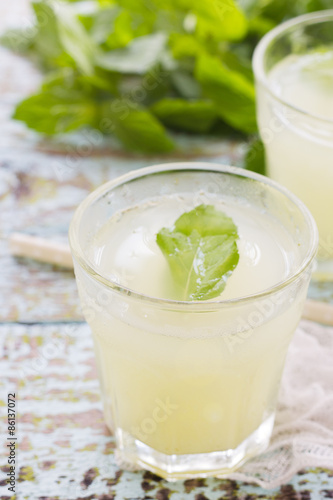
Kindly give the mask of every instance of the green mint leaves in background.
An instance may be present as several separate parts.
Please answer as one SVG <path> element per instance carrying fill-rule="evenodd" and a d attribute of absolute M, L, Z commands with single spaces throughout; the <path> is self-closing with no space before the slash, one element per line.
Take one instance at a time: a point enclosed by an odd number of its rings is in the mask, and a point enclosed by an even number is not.
<path fill-rule="evenodd" d="M 211 205 L 200 205 L 179 217 L 172 228 L 162 228 L 157 235 L 156 240 L 159 247 L 168 262 L 173 279 L 178 290 L 181 300 L 206 300 L 219 296 L 225 288 L 227 280 L 237 265 L 239 258 L 237 243 L 238 236 L 237 229 L 231 218 Z"/>
<path fill-rule="evenodd" d="M 11 30 L 1 36 L 0 43 L 31 58 L 46 74 L 46 80 L 37 93 L 18 104 L 14 118 L 25 122 L 27 126 L 45 135 L 58 135 L 86 127 L 100 130 L 106 135 L 113 135 L 129 150 L 147 153 L 168 152 L 177 147 L 168 130 L 224 135 L 237 131 L 243 134 L 256 133 L 255 98 L 251 59 L 255 45 L 266 32 L 285 19 L 311 11 L 327 8 L 330 0 L 237 0 L 62 0 L 33 0 L 32 5 L 36 21 L 33 27 Z"/>
<path fill-rule="evenodd" d="M 256 134 L 249 142 L 247 151 L 244 158 L 244 165 L 246 169 L 262 175 L 266 175 L 266 162 L 264 145 L 260 138 Z"/>

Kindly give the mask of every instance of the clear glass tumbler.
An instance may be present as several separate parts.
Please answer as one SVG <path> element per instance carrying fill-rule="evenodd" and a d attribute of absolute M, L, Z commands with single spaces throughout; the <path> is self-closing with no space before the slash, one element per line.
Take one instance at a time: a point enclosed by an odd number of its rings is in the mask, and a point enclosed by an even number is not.
<path fill-rule="evenodd" d="M 317 268 L 314 274 L 315 279 L 329 281 L 333 280 L 333 108 L 329 101 L 333 102 L 333 9 L 300 16 L 283 23 L 264 36 L 256 48 L 253 59 L 257 93 L 257 115 L 260 134 L 264 143 L 269 177 L 281 183 L 293 192 L 308 206 L 316 221 L 320 235 Z M 294 77 L 296 68 L 299 72 L 298 80 Z M 287 63 L 286 70 L 283 75 L 283 65 Z"/>
<path fill-rule="evenodd" d="M 293 195 L 269 179 L 237 168 L 205 163 L 179 163 L 151 167 L 131 172 L 100 187 L 83 201 L 74 215 L 69 234 L 83 314 L 92 329 L 106 422 L 116 439 L 118 457 L 123 462 L 148 469 L 170 480 L 193 477 L 220 476 L 233 470 L 246 459 L 264 450 L 270 440 L 279 385 L 288 346 L 300 318 L 311 274 L 311 269 L 317 246 L 317 231 L 313 218 L 305 206 Z M 291 235 L 292 248 L 288 248 L 289 271 L 286 277 L 266 290 L 233 299 L 204 301 L 179 301 L 148 296 L 128 288 L 117 279 L 106 277 L 92 260 L 96 233 L 114 215 L 135 206 L 170 195 L 190 196 L 199 201 L 230 200 L 245 212 L 250 206 L 272 218 Z"/>

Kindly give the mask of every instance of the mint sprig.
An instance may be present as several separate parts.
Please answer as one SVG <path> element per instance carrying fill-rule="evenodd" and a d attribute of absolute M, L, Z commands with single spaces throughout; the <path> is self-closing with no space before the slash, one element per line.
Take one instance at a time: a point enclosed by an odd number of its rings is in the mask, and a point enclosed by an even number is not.
<path fill-rule="evenodd" d="M 158 245 L 168 262 L 176 287 L 179 291 L 179 299 L 184 300 L 206 300 L 219 296 L 225 288 L 227 280 L 237 265 L 239 260 L 237 244 L 238 235 L 237 228 L 232 219 L 223 212 L 218 210 L 214 206 L 201 204 L 192 210 L 181 215 L 176 221 L 172 228 L 162 228 L 158 233 L 156 239 Z"/>
<path fill-rule="evenodd" d="M 147 153 L 166 153 L 182 144 L 170 136 L 167 129 L 195 134 L 231 134 L 233 129 L 249 135 L 256 132 L 255 96 L 251 60 L 254 48 L 261 36 L 285 19 L 309 12 L 331 8 L 332 0 L 198 0 L 68 0 L 31 0 L 35 17 L 33 28 L 11 29 L 0 36 L 0 43 L 31 58 L 46 74 L 46 79 L 38 91 L 18 104 L 13 117 L 40 133 L 49 136 L 68 133 L 88 127 L 99 130 L 106 136 L 115 136 L 126 149 Z"/>

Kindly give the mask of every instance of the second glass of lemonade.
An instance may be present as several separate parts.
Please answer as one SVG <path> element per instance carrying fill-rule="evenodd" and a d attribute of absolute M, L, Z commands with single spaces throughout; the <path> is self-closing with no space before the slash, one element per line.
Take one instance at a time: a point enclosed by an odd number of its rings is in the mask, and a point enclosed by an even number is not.
<path fill-rule="evenodd" d="M 320 238 L 318 256 L 318 267 L 314 275 L 319 280 L 333 281 L 333 9 L 309 14 L 295 18 L 280 25 L 265 35 L 256 48 L 253 60 L 253 67 L 256 79 L 257 93 L 257 112 L 260 134 L 264 143 L 267 161 L 268 175 L 285 186 L 297 195 L 308 207 L 316 220 Z"/>
<path fill-rule="evenodd" d="M 115 434 L 118 456 L 122 462 L 148 469 L 170 480 L 193 477 L 219 476 L 232 471 L 247 459 L 265 449 L 271 434 L 279 385 L 288 346 L 300 318 L 308 286 L 317 245 L 317 230 L 311 214 L 296 197 L 267 178 L 235 168 L 203 163 L 182 163 L 156 166 L 138 170 L 105 184 L 90 195 L 78 208 L 70 227 L 70 240 L 83 312 L 92 329 L 107 426 Z M 237 225 L 239 261 L 221 294 L 210 300 L 184 300 L 174 293 L 169 267 L 155 239 L 162 227 L 172 227 L 179 216 L 198 207 L 208 205 L 224 212 Z"/>

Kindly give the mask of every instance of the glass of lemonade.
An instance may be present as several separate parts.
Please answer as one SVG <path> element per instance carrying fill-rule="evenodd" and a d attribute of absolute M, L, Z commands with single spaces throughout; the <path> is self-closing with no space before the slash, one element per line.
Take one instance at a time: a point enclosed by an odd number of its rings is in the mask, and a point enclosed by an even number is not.
<path fill-rule="evenodd" d="M 155 166 L 134 171 L 102 186 L 87 197 L 77 209 L 70 227 L 70 241 L 83 314 L 92 329 L 106 422 L 116 439 L 119 461 L 148 469 L 170 480 L 193 477 L 220 476 L 233 470 L 250 457 L 264 450 L 271 434 L 280 379 L 288 346 L 300 318 L 308 286 L 317 245 L 317 227 L 307 208 L 293 195 L 270 179 L 237 168 L 205 163 L 177 163 Z M 199 206 L 209 204 L 227 214 L 237 225 L 239 260 L 221 295 L 208 300 L 183 300 L 174 294 L 169 267 L 156 241 L 156 235 L 163 226 L 171 227 L 179 216 Z"/>
<path fill-rule="evenodd" d="M 327 10 L 298 17 L 282 24 L 264 36 L 255 50 L 253 62 L 257 88 L 257 114 L 260 132 L 265 148 L 269 176 L 284 185 L 293 192 L 308 206 L 316 221 L 319 231 L 318 267 L 314 276 L 321 280 L 333 280 L 333 10 Z"/>

